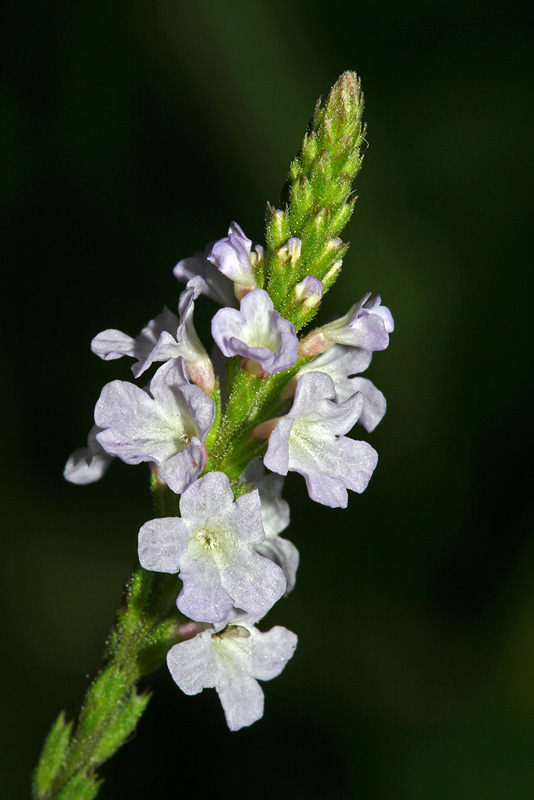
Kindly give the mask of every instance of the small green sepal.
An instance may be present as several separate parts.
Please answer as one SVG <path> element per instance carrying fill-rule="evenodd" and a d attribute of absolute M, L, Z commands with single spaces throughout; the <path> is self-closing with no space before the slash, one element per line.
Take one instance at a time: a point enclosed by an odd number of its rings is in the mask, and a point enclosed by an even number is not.
<path fill-rule="evenodd" d="M 100 763 L 111 757 L 116 750 L 125 743 L 128 738 L 134 731 L 138 721 L 145 710 L 151 696 L 149 692 L 138 694 L 134 689 L 129 696 L 118 705 L 112 721 L 107 727 L 100 739 L 94 753 L 94 760 Z"/>
<path fill-rule="evenodd" d="M 82 771 L 74 775 L 60 791 L 60 793 L 54 796 L 54 800 L 70 800 L 93 800 L 97 795 L 102 781 L 98 779 L 96 775 L 92 774 L 86 774 Z"/>
<path fill-rule="evenodd" d="M 73 722 L 66 722 L 64 712 L 62 711 L 53 725 L 45 742 L 39 764 L 34 776 L 34 785 L 37 798 L 45 797 L 47 793 L 64 763 L 67 750 L 69 745 Z"/>

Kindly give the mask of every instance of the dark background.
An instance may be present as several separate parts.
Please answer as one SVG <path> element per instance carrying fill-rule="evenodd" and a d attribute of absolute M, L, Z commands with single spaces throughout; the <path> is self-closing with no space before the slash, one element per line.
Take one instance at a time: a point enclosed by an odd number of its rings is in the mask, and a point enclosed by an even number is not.
<path fill-rule="evenodd" d="M 224 234 L 234 218 L 254 240 L 261 242 L 265 202 L 275 202 L 318 96 L 347 68 L 362 75 L 370 146 L 357 185 L 359 203 L 344 237 L 352 242 L 341 279 L 324 304 L 323 317 L 343 312 L 367 291 L 380 292 L 398 324 L 389 350 L 376 356 L 368 374 L 388 396 L 389 412 L 370 440 L 380 453 L 380 464 L 365 495 L 351 496 L 348 511 L 330 510 L 308 500 L 301 477 L 291 475 L 284 491 L 292 506 L 290 537 L 302 552 L 297 590 L 270 613 L 267 623 L 285 625 L 300 635 L 296 656 L 280 678 L 266 685 L 266 717 L 237 735 L 228 732 L 214 691 L 186 698 L 163 669 L 150 682 L 156 693 L 134 739 L 103 770 L 102 799 L 190 796 L 358 798 L 362 800 L 512 800 L 533 797 L 534 773 L 534 551 L 531 473 L 531 263 L 532 19 L 514 2 L 315 3 L 303 0 L 67 3 L 14 3 L 0 35 L 3 268 L 3 529 L 1 557 L 3 679 L 0 796 L 24 799 L 43 738 L 60 708 L 74 716 L 102 651 L 125 581 L 135 564 L 137 528 L 152 515 L 145 468 L 116 464 L 102 483 L 82 488 L 62 481 L 62 465 L 73 448 L 83 445 L 101 386 L 111 378 L 129 378 L 129 363 L 103 363 L 89 353 L 90 339 L 109 326 L 134 334 L 166 304 L 174 309 L 180 288 L 170 273 L 176 261 Z M 200 302 L 199 328 L 206 334 L 214 305 Z"/>

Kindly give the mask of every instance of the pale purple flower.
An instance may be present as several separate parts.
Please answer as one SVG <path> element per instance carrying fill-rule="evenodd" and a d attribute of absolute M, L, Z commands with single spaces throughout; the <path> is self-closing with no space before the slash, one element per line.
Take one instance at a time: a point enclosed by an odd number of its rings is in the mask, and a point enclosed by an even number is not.
<path fill-rule="evenodd" d="M 318 355 L 323 352 L 334 343 L 356 347 L 372 352 L 386 349 L 389 343 L 389 335 L 394 329 L 394 323 L 391 313 L 387 307 L 381 305 L 381 300 L 379 296 L 369 299 L 371 296 L 369 292 L 343 316 L 311 332 L 301 343 L 300 356 Z"/>
<path fill-rule="evenodd" d="M 301 368 L 293 380 L 297 380 L 304 374 L 310 372 L 322 372 L 330 376 L 334 380 L 337 402 L 343 402 L 357 392 L 361 392 L 364 400 L 362 411 L 358 421 L 368 432 L 372 431 L 382 419 L 386 411 L 386 400 L 382 392 L 376 388 L 370 380 L 364 378 L 352 377 L 366 370 L 372 360 L 372 352 L 359 348 L 342 345 L 334 345 Z"/>
<path fill-rule="evenodd" d="M 290 514 L 289 504 L 281 496 L 284 480 L 282 476 L 270 473 L 266 475 L 262 462 L 258 460 L 250 465 L 244 473 L 243 478 L 258 489 L 261 503 L 261 515 L 266 537 L 264 541 L 256 546 L 256 551 L 262 555 L 272 560 L 282 568 L 287 582 L 285 597 L 289 594 L 295 586 L 297 569 L 299 564 L 299 552 L 293 543 L 278 535 L 289 526 Z"/>
<path fill-rule="evenodd" d="M 202 290 L 202 278 L 194 277 L 188 283 L 185 290 L 181 293 L 178 306 L 179 319 L 166 308 L 156 319 L 148 323 L 136 340 L 117 330 L 108 330 L 99 334 L 93 339 L 91 347 L 93 352 L 105 360 L 117 359 L 124 355 L 132 356 L 138 359 L 131 369 L 136 379 L 155 362 L 164 362 L 182 356 L 185 361 L 192 380 L 208 394 L 213 392 L 215 381 L 214 370 L 208 355 L 197 334 L 193 322 L 194 302 Z"/>
<path fill-rule="evenodd" d="M 283 594 L 286 588 L 286 581 L 280 567 L 254 550 L 265 538 L 261 517 L 259 493 L 255 490 L 234 500 L 228 477 L 223 473 L 209 472 L 189 487 L 180 498 L 180 517 L 154 519 L 141 527 L 139 534 L 139 559 L 143 568 L 160 572 L 179 573 L 184 584 L 177 601 L 178 609 L 191 619 L 201 622 L 221 623 L 227 619 L 232 607 L 236 606 L 251 614 L 264 615 Z"/>
<path fill-rule="evenodd" d="M 297 636 L 282 626 L 276 626 L 263 634 L 254 625 L 255 619 L 239 611 L 221 631 L 207 630 L 188 640 L 173 646 L 167 654 L 167 664 L 174 680 L 182 691 L 189 695 L 199 694 L 204 688 L 215 688 L 219 695 L 229 729 L 235 731 L 252 724 L 263 716 L 264 696 L 257 680 L 269 680 L 279 675 L 293 654 L 297 645 Z"/>
<path fill-rule="evenodd" d="M 263 371 L 271 375 L 287 369 L 295 364 L 298 354 L 298 341 L 293 324 L 279 315 L 274 309 L 273 304 L 267 292 L 256 288 L 243 297 L 239 310 L 227 308 L 223 308 L 216 313 L 212 321 L 212 335 L 224 355 L 229 357 L 237 355 L 258 363 Z"/>
<path fill-rule="evenodd" d="M 200 278 L 193 278 L 188 283 L 186 289 L 181 293 L 178 306 L 180 323 L 176 333 L 176 347 L 179 355 L 183 357 L 192 380 L 208 394 L 212 394 L 215 384 L 215 377 L 212 363 L 198 336 L 193 322 L 194 302 L 200 293 L 202 287 Z"/>
<path fill-rule="evenodd" d="M 304 476 L 311 499 L 332 507 L 346 507 L 348 502 L 347 489 L 360 493 L 366 488 L 377 462 L 377 453 L 368 443 L 351 439 L 343 435 L 348 432 L 359 418 L 363 405 L 363 397 L 359 392 L 341 403 L 334 402 L 336 386 L 329 376 L 320 372 L 311 372 L 303 375 L 298 382 L 294 402 L 288 414 L 280 418 L 270 436 L 268 449 L 263 461 L 267 468 L 284 476 L 289 471 L 295 471 Z"/>
<path fill-rule="evenodd" d="M 200 292 L 223 306 L 236 306 L 236 301 L 233 283 L 207 258 L 216 242 L 209 242 L 203 252 L 198 251 L 192 256 L 181 260 L 173 269 L 173 273 L 177 280 L 187 283 L 194 277 L 200 278 Z"/>
<path fill-rule="evenodd" d="M 179 358 L 168 362 L 158 369 L 150 383 L 149 392 L 131 383 L 117 380 L 107 384 L 103 389 L 95 408 L 95 422 L 102 429 L 95 437 L 107 453 L 118 457 L 130 465 L 150 460 L 159 466 L 159 474 L 176 493 L 181 493 L 203 470 L 205 463 L 205 449 L 203 442 L 213 423 L 215 415 L 215 404 L 199 387 L 188 383 L 183 359 Z"/>
<path fill-rule="evenodd" d="M 98 481 L 105 473 L 109 467 L 113 459 L 109 454 L 105 452 L 97 440 L 96 435 L 101 429 L 95 425 L 89 430 L 87 447 L 75 450 L 68 459 L 63 472 L 64 478 L 71 483 L 79 485 L 86 485 Z"/>
<path fill-rule="evenodd" d="M 134 338 L 116 329 L 105 330 L 92 339 L 91 351 L 104 360 L 113 360 L 129 355 L 137 360 L 132 366 L 132 372 L 136 378 L 148 368 L 154 359 L 151 354 L 165 332 L 169 337 L 171 332 L 175 332 L 178 326 L 178 318 L 165 306 L 163 311 L 143 328 L 140 334 Z M 174 346 L 165 356 L 164 360 L 174 357 L 176 341 L 170 337 Z"/>
<path fill-rule="evenodd" d="M 322 327 L 321 330 L 328 340 L 335 343 L 359 347 L 372 352 L 386 349 L 389 343 L 389 335 L 394 329 L 394 323 L 391 313 L 388 308 L 381 305 L 381 299 L 378 295 L 370 300 L 371 294 L 367 293 L 358 303 L 354 304 L 346 315 Z"/>
<path fill-rule="evenodd" d="M 252 241 L 246 236 L 241 228 L 237 223 L 233 222 L 230 226 L 227 237 L 215 242 L 207 259 L 223 274 L 233 282 L 235 295 L 239 300 L 248 292 L 257 288 L 254 267 L 263 257 L 263 249 L 259 244 L 253 248 Z"/>

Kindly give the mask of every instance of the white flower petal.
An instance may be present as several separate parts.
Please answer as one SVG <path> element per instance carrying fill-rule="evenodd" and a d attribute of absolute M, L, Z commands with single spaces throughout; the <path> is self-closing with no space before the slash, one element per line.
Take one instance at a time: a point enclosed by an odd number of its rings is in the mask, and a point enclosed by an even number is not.
<path fill-rule="evenodd" d="M 205 631 L 192 639 L 182 642 L 172 647 L 167 654 L 167 664 L 173 679 L 184 693 L 191 695 L 197 694 L 205 688 L 214 688 L 217 681 L 218 670 L 214 655 L 210 631 Z"/>
<path fill-rule="evenodd" d="M 178 598 L 177 603 L 179 610 L 189 618 L 200 622 L 221 623 L 226 620 L 234 604 L 233 599 L 221 585 L 219 570 L 215 561 L 206 557 L 199 547 L 193 547 L 189 544 L 180 562 L 180 577 L 183 582 L 183 587 Z"/>
<path fill-rule="evenodd" d="M 93 454 L 89 448 L 87 447 L 75 450 L 68 459 L 65 466 L 63 474 L 64 478 L 71 483 L 78 485 L 87 485 L 97 481 L 102 478 L 112 462 L 112 457 L 102 450 L 100 453 Z"/>
<path fill-rule="evenodd" d="M 247 675 L 236 674 L 229 671 L 223 674 L 217 686 L 219 696 L 225 715 L 228 727 L 232 732 L 248 726 L 262 718 L 264 709 L 264 694 L 257 681 Z"/>
<path fill-rule="evenodd" d="M 276 626 L 267 632 L 261 632 L 254 628 L 251 631 L 252 645 L 249 665 L 250 673 L 253 677 L 262 680 L 268 680 L 272 679 L 280 674 L 289 660 L 293 655 L 298 642 L 297 636 L 292 632 L 281 626 Z"/>
<path fill-rule="evenodd" d="M 158 572 L 173 574 L 177 573 L 179 569 L 180 559 L 183 553 L 187 539 L 187 529 L 181 519 L 173 517 L 171 518 L 158 518 L 145 523 L 140 529 L 138 539 L 138 551 L 140 564 L 145 569 Z"/>

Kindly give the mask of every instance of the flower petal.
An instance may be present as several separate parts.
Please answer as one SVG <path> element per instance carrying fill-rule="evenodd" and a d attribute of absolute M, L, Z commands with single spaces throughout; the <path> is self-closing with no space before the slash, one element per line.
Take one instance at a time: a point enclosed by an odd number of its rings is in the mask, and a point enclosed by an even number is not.
<path fill-rule="evenodd" d="M 215 688 L 218 672 L 212 645 L 211 632 L 206 631 L 193 638 L 173 646 L 167 654 L 167 664 L 173 679 L 184 693 L 191 695 L 199 694 L 204 688 Z"/>
<path fill-rule="evenodd" d="M 157 518 L 146 523 L 141 527 L 138 537 L 138 553 L 141 566 L 145 569 L 163 573 L 176 574 L 179 570 L 180 560 L 187 542 L 188 531 L 181 519 L 172 517 L 170 518 Z"/>

